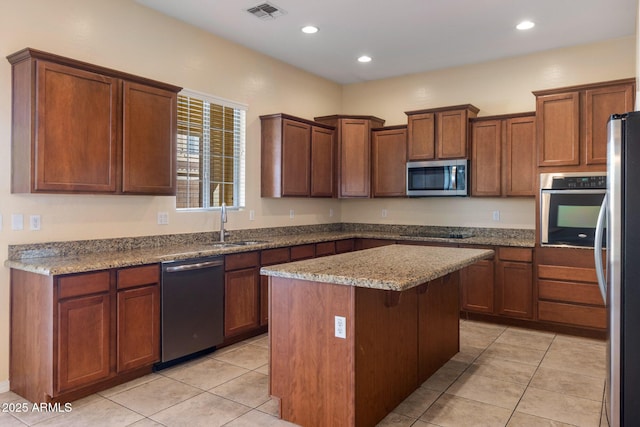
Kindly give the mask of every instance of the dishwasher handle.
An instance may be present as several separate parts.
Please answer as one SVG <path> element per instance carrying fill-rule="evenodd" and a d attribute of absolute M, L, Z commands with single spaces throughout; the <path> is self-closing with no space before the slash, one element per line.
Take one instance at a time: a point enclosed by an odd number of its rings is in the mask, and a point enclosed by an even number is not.
<path fill-rule="evenodd" d="M 223 260 L 212 260 L 214 261 L 209 261 L 196 263 L 192 264 L 187 264 L 175 266 L 169 266 L 164 269 L 165 272 L 170 273 L 195 270 L 219 266 L 223 266 Z"/>

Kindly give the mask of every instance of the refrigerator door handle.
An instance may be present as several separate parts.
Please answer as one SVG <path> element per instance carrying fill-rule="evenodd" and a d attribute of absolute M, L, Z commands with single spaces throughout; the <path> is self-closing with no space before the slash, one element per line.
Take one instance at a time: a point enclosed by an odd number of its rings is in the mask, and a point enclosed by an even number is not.
<path fill-rule="evenodd" d="M 602 257 L 604 224 L 606 220 L 607 199 L 607 195 L 605 194 L 598 216 L 594 244 L 594 253 L 596 273 L 599 287 L 602 297 L 606 305 L 606 279 L 604 273 Z"/>

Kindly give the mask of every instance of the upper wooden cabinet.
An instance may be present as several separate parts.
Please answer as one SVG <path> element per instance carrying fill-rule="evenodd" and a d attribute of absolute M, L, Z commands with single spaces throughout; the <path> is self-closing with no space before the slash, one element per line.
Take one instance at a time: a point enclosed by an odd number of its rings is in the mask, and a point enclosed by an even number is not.
<path fill-rule="evenodd" d="M 533 92 L 536 98 L 538 165 L 542 167 L 553 166 L 583 166 L 606 165 L 607 122 L 611 114 L 627 112 L 633 110 L 635 90 L 635 79 L 624 79 L 614 81 Z"/>
<path fill-rule="evenodd" d="M 181 88 L 32 49 L 25 49 L 7 57 L 12 66 L 12 193 L 60 192 L 69 193 L 117 193 L 171 195 L 175 194 L 176 94 Z"/>
<path fill-rule="evenodd" d="M 373 197 L 402 197 L 406 196 L 406 152 L 407 126 L 392 126 L 394 127 L 379 128 L 372 130 L 372 193 Z"/>
<path fill-rule="evenodd" d="M 337 153 L 336 157 L 337 163 L 337 194 L 339 198 L 362 197 L 370 197 L 371 181 L 371 128 L 384 126 L 384 120 L 370 116 L 334 115 L 330 116 L 316 117 L 315 121 L 336 127 L 337 145 Z"/>
<path fill-rule="evenodd" d="M 512 115 L 491 116 L 472 119 L 471 144 L 471 196 L 535 196 L 535 112 Z"/>
<path fill-rule="evenodd" d="M 467 158 L 468 132 L 468 120 L 476 116 L 479 109 L 471 104 L 406 112 L 408 119 L 408 137 L 407 160 L 412 161 L 442 159 Z"/>
<path fill-rule="evenodd" d="M 275 114 L 260 117 L 261 123 L 261 197 L 332 197 L 334 173 L 333 163 L 334 153 L 334 128 L 285 114 Z"/>

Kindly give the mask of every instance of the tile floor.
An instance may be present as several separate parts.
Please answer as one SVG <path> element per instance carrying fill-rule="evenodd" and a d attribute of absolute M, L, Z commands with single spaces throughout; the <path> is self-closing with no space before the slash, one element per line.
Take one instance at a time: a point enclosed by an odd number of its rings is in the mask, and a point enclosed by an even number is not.
<path fill-rule="evenodd" d="M 599 341 L 470 321 L 461 321 L 461 351 L 385 418 L 378 426 L 453 427 L 476 426 L 599 426 L 605 371 L 605 343 Z M 248 340 L 196 360 L 152 374 L 74 402 L 69 413 L 25 412 L 0 412 L 0 426 L 139 426 L 225 426 L 229 427 L 260 426 L 294 426 L 275 417 L 278 408 L 268 395 L 268 343 L 266 335 Z M 0 403 L 4 409 L 11 408 L 5 403 L 21 403 L 26 401 L 9 391 L 0 395 Z"/>

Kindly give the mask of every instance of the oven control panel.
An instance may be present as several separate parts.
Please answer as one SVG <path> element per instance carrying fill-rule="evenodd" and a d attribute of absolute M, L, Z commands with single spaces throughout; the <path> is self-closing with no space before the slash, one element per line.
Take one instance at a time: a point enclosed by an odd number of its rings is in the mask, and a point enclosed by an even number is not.
<path fill-rule="evenodd" d="M 553 177 L 552 185 L 551 189 L 606 189 L 607 181 L 606 175 L 599 176 L 589 175 L 587 176 L 557 176 Z"/>

